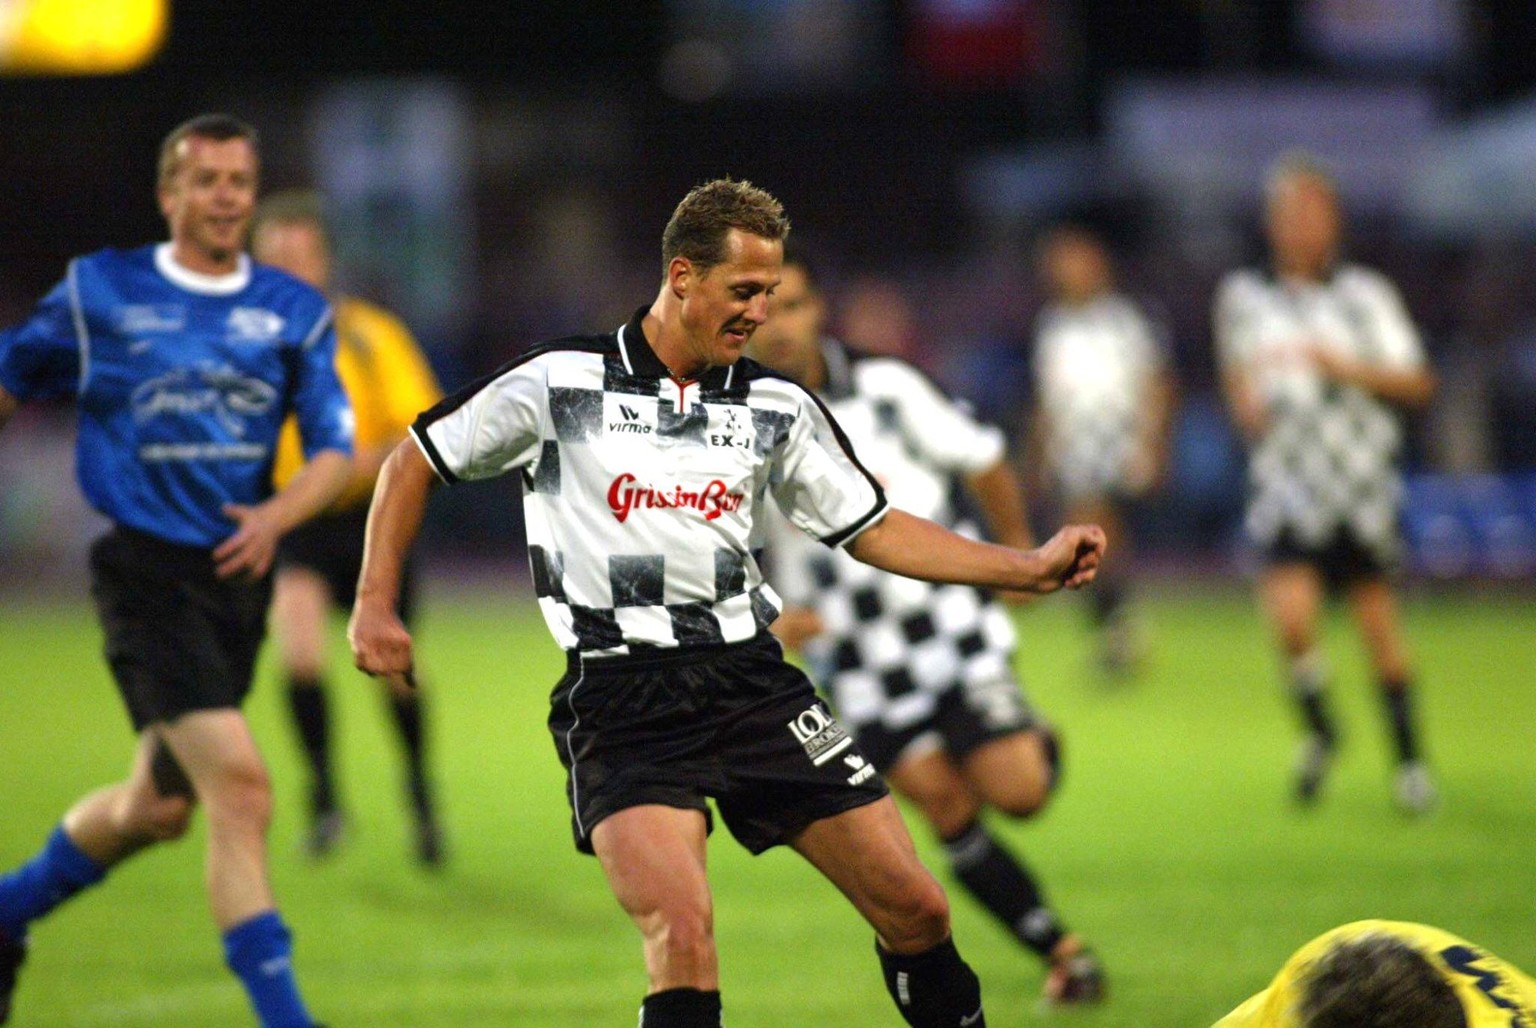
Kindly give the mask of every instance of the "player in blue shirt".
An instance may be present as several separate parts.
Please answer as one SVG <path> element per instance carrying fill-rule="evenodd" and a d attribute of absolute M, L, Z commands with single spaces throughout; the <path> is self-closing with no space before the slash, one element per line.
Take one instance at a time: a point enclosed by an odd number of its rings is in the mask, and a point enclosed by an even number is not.
<path fill-rule="evenodd" d="M 105 250 L 71 261 L 64 279 L 25 322 L 0 333 L 0 427 L 24 400 L 75 394 L 78 409 L 77 474 L 84 495 L 114 526 L 91 549 L 92 592 L 104 630 L 108 660 L 139 740 L 128 779 L 89 794 L 70 809 L 33 860 L 0 877 L 0 1024 L 7 1020 L 28 926 L 134 853 L 184 834 L 196 801 L 208 812 L 207 888 L 230 968 L 241 978 L 263 1027 L 302 1028 L 313 1025 L 294 983 L 289 932 L 274 907 L 264 851 L 272 801 L 267 772 L 241 710 L 264 632 L 273 556 L 281 535 L 328 505 L 344 485 L 350 466 L 352 414 L 335 373 L 330 307 L 317 291 L 280 271 L 255 264 L 241 252 L 258 188 L 256 138 L 252 128 L 226 115 L 202 115 L 172 130 L 159 152 L 158 197 L 171 241 L 128 251 Z M 296 413 L 309 463 L 284 489 L 272 495 L 270 475 L 278 429 L 289 410 Z"/>

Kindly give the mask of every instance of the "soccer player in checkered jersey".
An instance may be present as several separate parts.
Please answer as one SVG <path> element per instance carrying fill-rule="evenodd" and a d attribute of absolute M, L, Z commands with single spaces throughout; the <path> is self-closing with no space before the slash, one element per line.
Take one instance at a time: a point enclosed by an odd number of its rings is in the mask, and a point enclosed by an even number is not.
<path fill-rule="evenodd" d="M 1039 468 L 1042 491 L 1052 495 L 1067 520 L 1100 523 L 1117 555 L 1118 573 L 1102 573 L 1088 597 L 1099 633 L 1101 666 L 1113 675 L 1135 671 L 1146 645 L 1128 605 L 1124 506 L 1154 488 L 1164 468 L 1173 388 L 1163 347 L 1150 320 L 1136 303 L 1115 289 L 1109 254 L 1098 236 L 1079 226 L 1061 226 L 1047 234 L 1040 248 L 1041 273 L 1051 300 L 1039 315 L 1034 337 L 1033 366 L 1036 400 L 1030 421 L 1028 452 L 1031 468 Z"/>
<path fill-rule="evenodd" d="M 987 808 L 1021 818 L 1042 808 L 1056 783 L 1056 738 L 1024 701 L 1012 667 L 1015 639 L 1011 618 L 992 596 L 969 586 L 932 584 L 891 575 L 819 545 L 770 511 L 767 553 L 770 578 L 787 604 L 773 630 L 783 643 L 802 652 L 864 753 L 897 791 L 912 801 L 941 840 L 955 876 L 1017 939 L 1047 962 L 1046 998 L 1056 1003 L 1093 1002 L 1102 997 L 1104 980 L 1096 959 L 1054 914 L 1029 871 L 986 829 L 981 817 Z M 893 504 L 974 538 L 977 528 L 956 509 L 955 494 L 963 487 L 986 521 L 991 538 L 1017 548 L 1032 544 L 1017 479 L 1009 465 L 1001 431 L 979 423 L 912 366 L 895 357 L 861 354 L 824 335 L 827 307 L 809 262 L 793 252 L 786 256 L 767 322 L 753 337 L 751 356 L 814 390 L 847 433 L 865 467 L 881 482 Z"/>
<path fill-rule="evenodd" d="M 718 1027 L 722 1013 L 705 859 L 711 796 L 729 830 L 752 853 L 787 843 L 836 884 L 874 928 L 886 984 L 907 1024 L 940 1028 L 984 1024 L 979 984 L 951 941 L 946 894 L 916 858 L 912 841 L 881 779 L 767 631 L 781 606 L 757 566 L 759 505 L 775 501 L 799 528 L 870 563 L 908 575 L 1039 592 L 1083 585 L 1094 576 L 1105 544 L 1097 526 L 1068 526 L 1040 548 L 1024 551 L 977 542 L 889 506 L 878 483 L 860 466 L 840 428 L 810 392 L 742 357 L 749 338 L 767 317 L 769 292 L 778 284 L 787 219 L 775 198 L 743 181 L 717 180 L 695 188 L 679 204 L 663 235 L 663 279 L 657 297 L 614 333 L 560 340 L 537 348 L 426 412 L 386 463 L 375 494 L 351 636 L 359 668 L 398 679 L 411 671 L 411 638 L 393 611 L 398 573 L 432 485 L 517 471 L 523 481 L 533 574 L 548 627 L 568 654 L 568 670 L 553 692 L 549 727 L 567 774 L 576 846 L 597 856 L 614 894 L 641 932 L 650 986 L 640 1013 L 645 1028 Z"/>
<path fill-rule="evenodd" d="M 345 486 L 351 461 L 353 413 L 334 369 L 335 342 L 330 305 L 318 291 L 281 271 L 254 263 L 241 252 L 257 189 L 258 159 L 255 130 L 228 115 L 202 115 L 175 128 L 161 144 L 157 196 L 171 239 L 130 250 L 107 249 L 78 258 L 25 322 L 0 333 L 0 428 L 25 399 L 77 396 L 77 476 L 88 501 L 114 524 L 90 549 L 91 591 L 104 632 L 106 655 L 138 742 L 127 778 L 92 792 L 72 806 L 34 859 L 0 877 L 0 1023 L 7 1021 L 30 926 L 140 852 L 183 836 L 199 803 L 207 812 L 206 889 L 229 967 L 240 979 L 264 1028 L 304 1028 L 313 1024 L 296 987 L 290 932 L 275 906 L 266 866 L 271 793 L 267 771 L 240 706 L 249 690 L 267 613 L 274 553 L 282 536 L 331 502 Z M 294 412 L 309 463 L 276 493 L 269 474 L 281 424 Z"/>
<path fill-rule="evenodd" d="M 1382 274 L 1341 260 L 1342 214 L 1335 184 L 1322 168 L 1305 156 L 1291 155 L 1278 162 L 1266 182 L 1265 226 L 1272 260 L 1268 271 L 1235 271 L 1220 284 L 1215 303 L 1215 337 L 1229 411 L 1250 448 L 1247 529 L 1267 555 L 1259 592 L 1289 669 L 1290 684 L 1306 733 L 1297 763 L 1296 793 L 1303 803 L 1316 799 L 1340 737 L 1325 697 L 1328 674 L 1317 640 L 1321 603 L 1330 590 L 1346 595 L 1368 651 L 1396 748 L 1396 802 L 1408 813 L 1423 813 L 1436 797 L 1423 762 L 1412 713 L 1412 671 L 1391 576 L 1397 558 L 1402 412 L 1426 405 L 1436 384 L 1399 293 Z"/>

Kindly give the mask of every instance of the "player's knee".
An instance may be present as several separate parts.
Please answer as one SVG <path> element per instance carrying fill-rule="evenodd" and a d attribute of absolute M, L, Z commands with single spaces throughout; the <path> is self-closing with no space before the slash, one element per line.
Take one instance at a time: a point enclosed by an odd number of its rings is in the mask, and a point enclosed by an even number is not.
<path fill-rule="evenodd" d="M 1057 786 L 1061 771 L 1061 745 L 1059 737 L 1052 728 L 1041 726 L 1032 731 L 1032 744 L 1024 751 L 1026 755 L 1015 772 L 1000 783 L 992 783 L 987 796 L 988 804 L 1000 812 L 1016 818 L 1025 818 L 1037 813 L 1047 805 Z"/>
<path fill-rule="evenodd" d="M 264 767 L 257 761 L 226 766 L 218 771 L 205 797 L 210 818 L 226 819 L 265 829 L 271 819 L 272 803 L 270 779 Z"/>
<path fill-rule="evenodd" d="M 880 932 L 889 949 L 899 953 L 914 953 L 924 951 L 943 942 L 950 935 L 950 910 L 948 900 L 943 890 L 931 876 L 924 874 L 921 883 L 902 891 L 902 898 L 896 908 L 888 911 L 888 924 L 880 928 Z"/>
<path fill-rule="evenodd" d="M 147 801 L 126 805 L 118 811 L 118 823 L 126 835 L 152 842 L 163 842 L 175 840 L 185 834 L 190 824 L 194 804 L 190 798 L 179 795 L 157 796 Z"/>
<path fill-rule="evenodd" d="M 712 917 L 708 909 L 689 907 L 685 909 L 668 912 L 658 923 L 659 933 L 656 942 L 665 952 L 667 965 L 674 968 L 704 966 L 713 962 L 715 947 Z"/>

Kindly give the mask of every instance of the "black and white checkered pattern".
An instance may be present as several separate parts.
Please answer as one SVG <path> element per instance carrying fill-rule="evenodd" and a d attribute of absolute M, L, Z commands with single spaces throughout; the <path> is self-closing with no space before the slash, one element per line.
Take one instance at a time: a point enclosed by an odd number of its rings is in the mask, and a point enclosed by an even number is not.
<path fill-rule="evenodd" d="M 845 552 L 810 546 L 779 519 L 769 519 L 769 552 L 773 582 L 789 603 L 816 609 L 826 630 L 806 645 L 805 653 L 822 685 L 829 690 L 840 718 L 855 729 L 877 722 L 897 733 L 933 718 L 940 695 L 961 688 L 986 720 L 1002 727 L 1019 723 L 1023 703 L 1011 667 L 1016 637 L 1009 614 L 979 590 L 967 586 L 938 585 L 893 575 L 856 561 Z M 1001 432 L 977 422 L 913 367 L 893 358 L 856 355 L 830 339 L 822 346 L 829 370 L 823 398 L 858 450 L 862 462 L 881 481 L 893 506 L 975 537 L 975 527 L 959 519 L 953 502 L 958 476 L 988 469 L 1005 455 Z"/>
<path fill-rule="evenodd" d="M 412 435 L 445 482 L 521 472 L 532 569 L 541 608 L 557 643 L 584 656 L 616 656 L 654 648 L 692 647 L 746 641 L 764 630 L 778 615 L 780 600 L 764 582 L 756 557 L 762 534 L 755 521 L 769 493 L 798 528 L 830 546 L 842 545 L 882 517 L 887 508 L 880 486 L 857 462 L 840 430 L 820 402 L 798 385 L 745 359 L 684 383 L 672 378 L 641 332 L 642 309 L 629 324 L 609 335 L 548 343 L 449 397 L 417 419 Z"/>
<path fill-rule="evenodd" d="M 1150 436 L 1141 427 L 1151 402 L 1149 390 L 1166 365 L 1166 356 L 1149 320 L 1129 298 L 1110 293 L 1080 305 L 1052 304 L 1042 312 L 1036 328 L 1033 368 L 1038 404 L 1045 430 L 1043 458 L 1060 494 L 1067 501 L 1137 491 L 1136 468 L 1150 465 L 1151 455 L 1144 452 Z"/>
<path fill-rule="evenodd" d="M 1256 542 L 1268 546 L 1287 528 L 1304 546 L 1324 546 L 1345 525 L 1384 562 L 1394 559 L 1397 547 L 1397 518 L 1402 488 L 1397 462 L 1403 438 L 1399 413 L 1361 388 L 1325 381 L 1306 356 L 1309 347 L 1326 346 L 1349 358 L 1391 368 L 1418 368 L 1425 362 L 1420 340 L 1395 287 L 1378 272 L 1346 264 L 1320 284 L 1284 281 L 1252 271 L 1233 272 L 1219 287 L 1215 307 L 1215 334 L 1221 366 L 1243 373 L 1261 398 L 1269 418 L 1269 430 L 1251 452 L 1247 528 Z"/>

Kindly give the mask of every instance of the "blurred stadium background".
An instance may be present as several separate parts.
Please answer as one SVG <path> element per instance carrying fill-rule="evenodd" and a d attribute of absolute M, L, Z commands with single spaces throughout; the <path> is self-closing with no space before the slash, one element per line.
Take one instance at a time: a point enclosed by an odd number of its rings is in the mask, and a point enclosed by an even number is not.
<path fill-rule="evenodd" d="M 1105 696 L 1086 684 L 1071 608 L 1021 613 L 1027 680 L 1042 705 L 1066 724 L 1086 769 L 1045 824 L 1017 835 L 1107 954 L 1117 1000 L 1084 1024 L 1198 1024 L 1247 996 L 1304 938 L 1357 915 L 1436 920 L 1531 969 L 1536 812 L 1530 704 L 1536 514 L 1536 6 L 1468 0 L 651 0 L 507 4 L 0 0 L 0 227 L 0 325 L 20 319 L 76 253 L 162 237 L 153 198 L 154 148 L 170 126 L 201 110 L 229 110 L 261 130 L 267 189 L 313 184 L 331 196 L 347 286 L 404 314 L 450 389 L 548 336 L 620 322 L 655 289 L 660 225 L 689 185 L 725 173 L 776 191 L 821 267 L 852 341 L 902 351 L 993 418 L 1016 428 L 1030 400 L 1026 355 L 1031 318 L 1042 303 L 1030 251 L 1039 227 L 1064 216 L 1089 221 L 1111 239 L 1126 286 L 1163 316 L 1181 395 L 1168 487 L 1139 514 L 1144 565 L 1160 579 L 1159 661 L 1141 693 Z M 1440 396 L 1410 432 L 1410 629 L 1423 652 L 1427 735 L 1445 779 L 1446 808 L 1427 826 L 1400 825 L 1386 812 L 1385 769 L 1367 759 L 1319 820 L 1290 816 L 1276 775 L 1291 737 L 1262 632 L 1241 584 L 1241 454 L 1214 390 L 1208 302 L 1223 270 L 1258 260 L 1259 173 L 1295 146 L 1313 150 L 1338 173 L 1351 221 L 1350 253 L 1400 283 L 1442 381 Z M 557 772 L 539 726 L 557 657 L 528 618 L 515 486 L 504 481 L 438 496 L 427 532 L 429 632 L 443 638 L 440 749 L 462 862 L 441 882 L 413 876 L 384 828 L 319 883 L 293 858 L 281 873 L 305 946 L 332 947 L 315 991 L 342 1024 L 625 1024 L 642 985 L 628 929 L 564 839 Z M 83 549 L 100 525 L 76 496 L 69 409 L 27 408 L 0 438 L 0 662 L 13 670 L 0 694 L 0 866 L 28 854 L 64 801 L 120 767 L 126 743 L 83 600 Z M 220 1024 L 241 1009 L 201 932 L 195 847 L 187 845 L 48 929 L 69 941 L 28 968 L 43 1024 Z M 743 1025 L 777 1024 L 767 978 L 813 992 L 864 970 L 866 939 L 842 917 L 819 976 L 783 966 L 802 939 L 783 909 L 822 927 L 820 887 L 781 860 L 750 864 L 718 846 L 722 915 L 761 918 L 723 942 Z M 284 796 L 298 795 L 271 691 L 252 702 Z M 1025 976 L 1006 946 L 968 913 L 987 984 Z M 812 1008 L 850 1024 L 883 1008 L 878 980 Z M 381 735 L 349 755 L 353 786 L 388 766 Z M 1029 1024 L 1024 985 L 1010 982 L 997 1024 Z M 44 9 L 68 12 L 52 58 L 34 21 Z M 81 966 L 118 998 L 79 1000 Z M 298 826 L 283 813 L 277 843 L 290 851 Z M 1361 676 L 1343 657 L 1342 694 Z M 117 955 L 87 956 L 106 937 Z"/>

